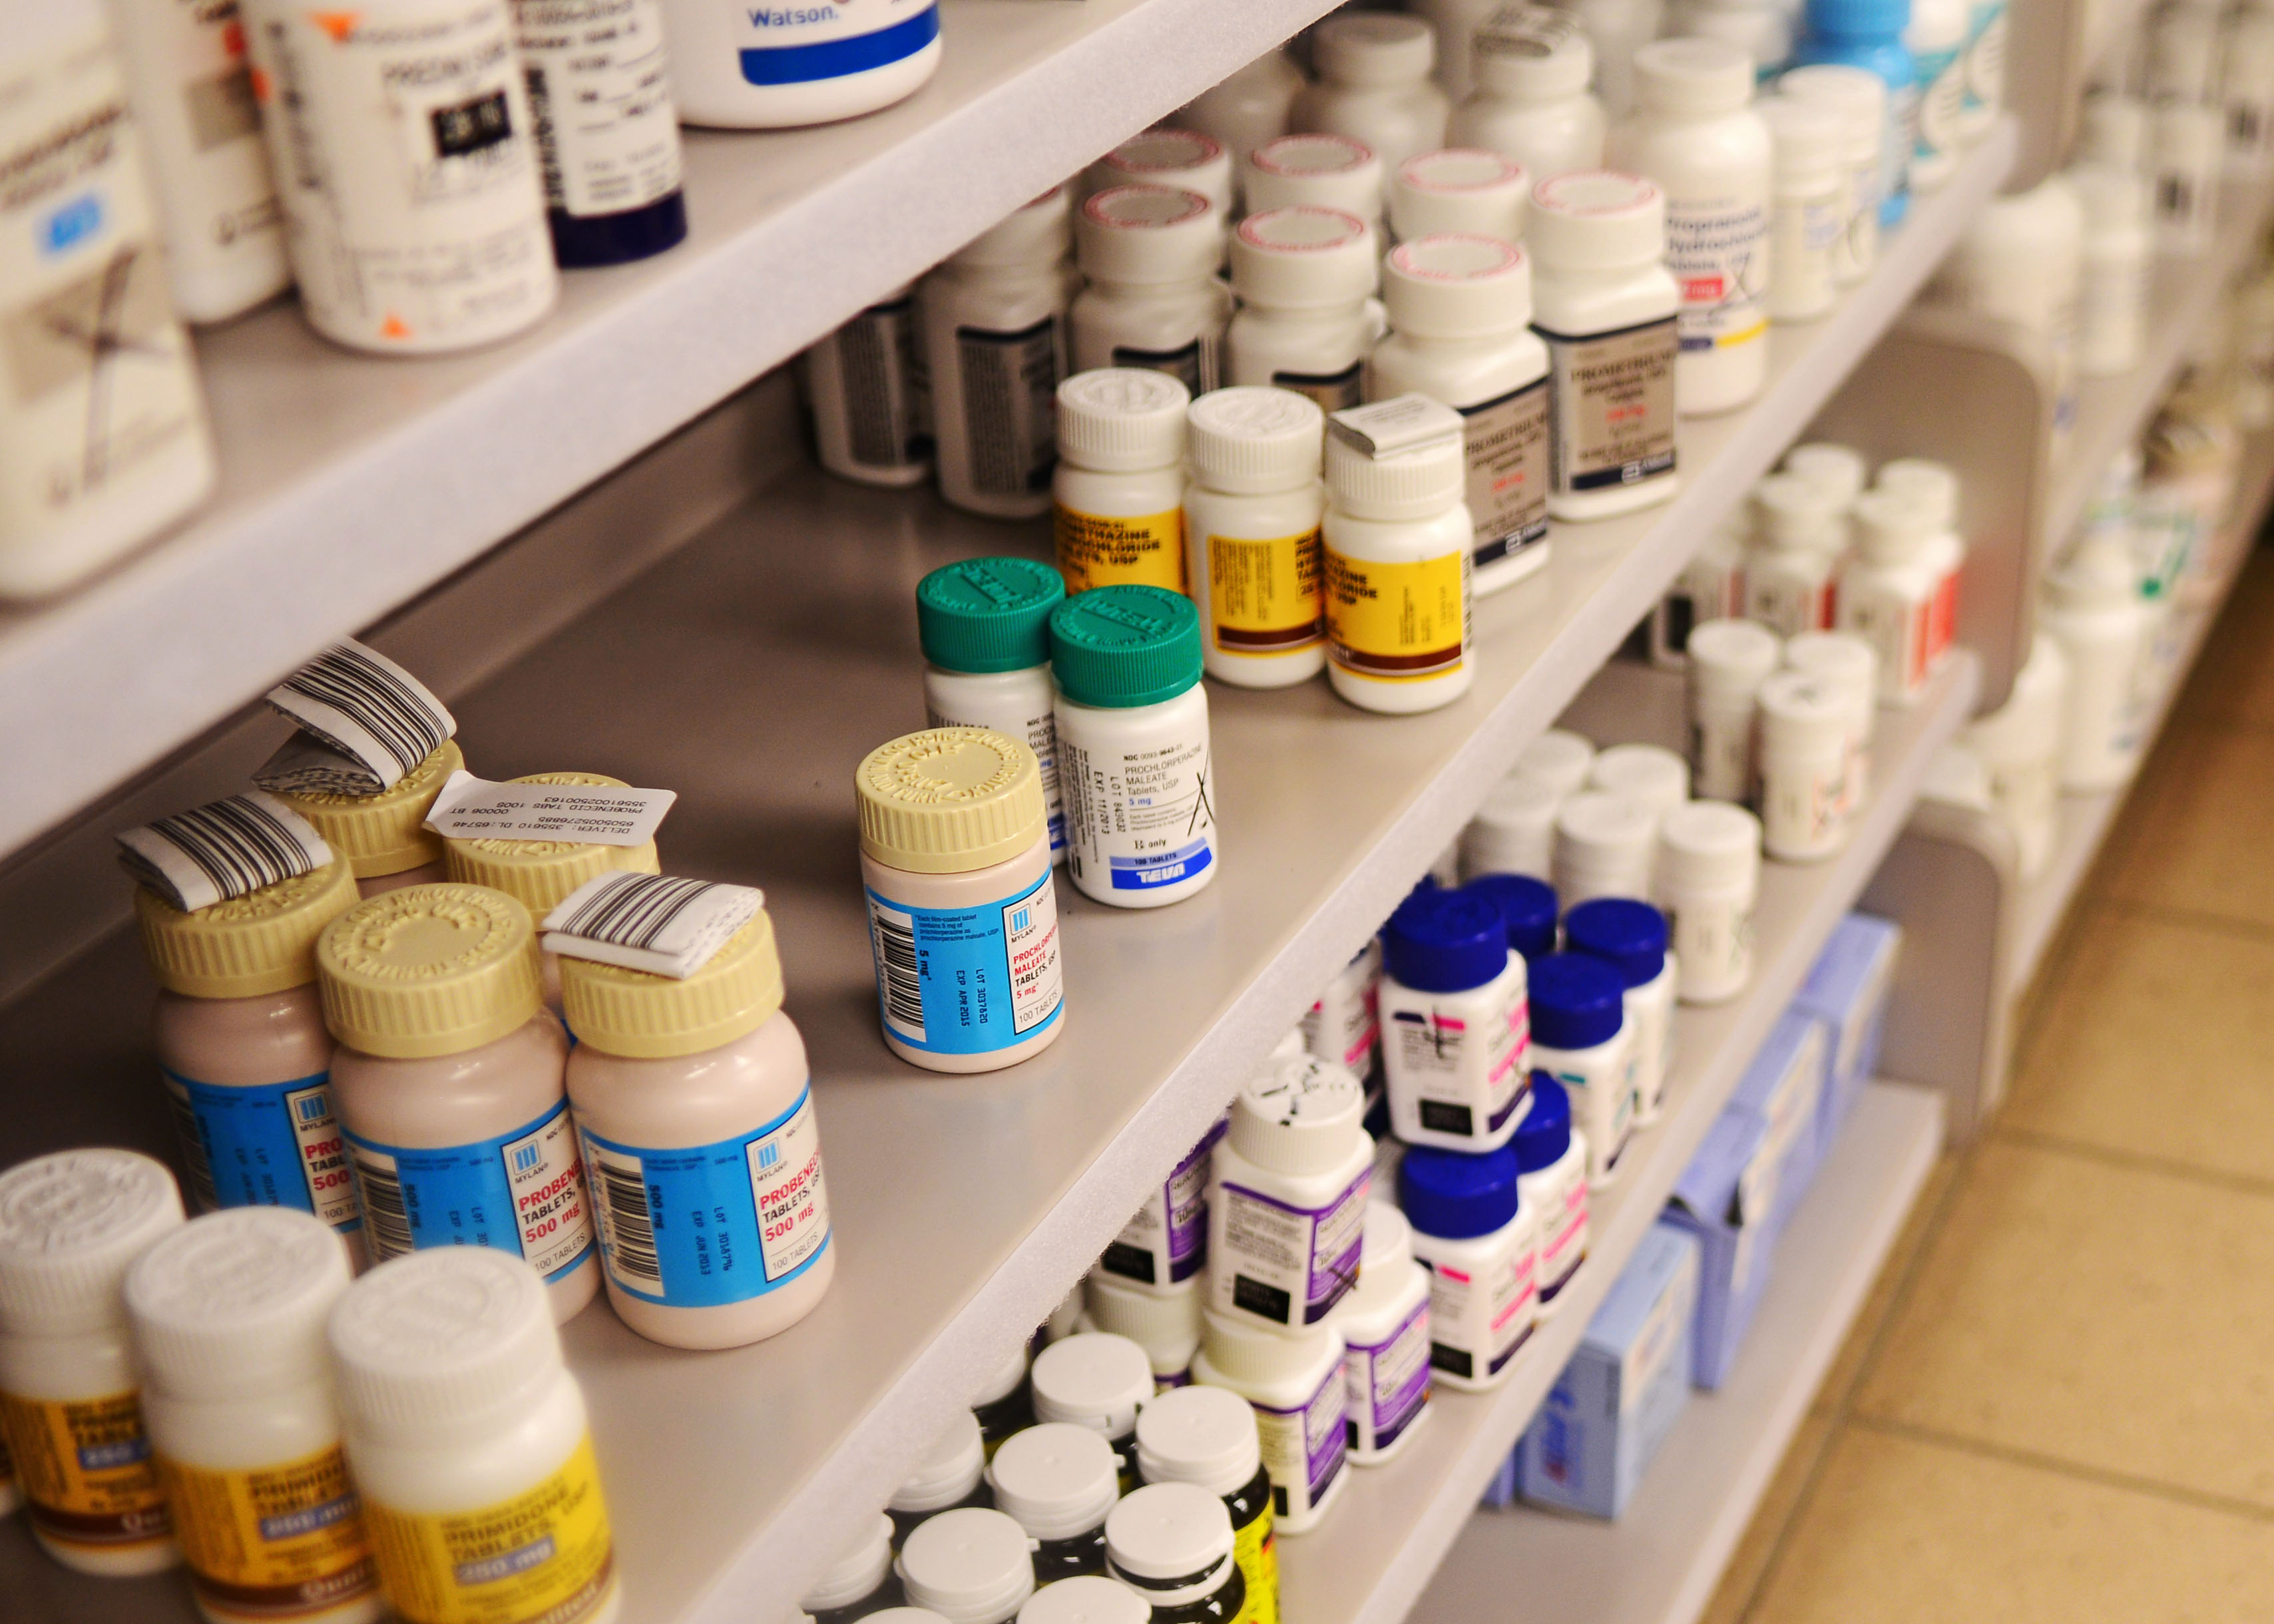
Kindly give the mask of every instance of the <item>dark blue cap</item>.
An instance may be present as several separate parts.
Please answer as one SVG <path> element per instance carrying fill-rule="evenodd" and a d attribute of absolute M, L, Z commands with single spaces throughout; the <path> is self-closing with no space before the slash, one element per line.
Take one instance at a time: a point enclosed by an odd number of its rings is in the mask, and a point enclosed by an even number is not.
<path fill-rule="evenodd" d="M 1505 925 L 1499 909 L 1489 898 L 1465 889 L 1448 891 L 1431 888 L 1412 892 L 1393 914 L 1382 934 L 1385 970 L 1399 984 L 1423 992 L 1449 993 L 1476 988 L 1489 982 L 1507 967 L 1508 945 Z"/>
<path fill-rule="evenodd" d="M 1662 912 L 1646 903 L 1632 899 L 1605 898 L 1584 902 L 1572 909 L 1563 923 L 1568 948 L 1611 963 L 1629 989 L 1647 984 L 1663 970 L 1668 940 L 1668 922 Z"/>
<path fill-rule="evenodd" d="M 1570 1111 L 1568 1094 L 1562 1086 L 1545 1071 L 1534 1070 L 1531 1079 L 1532 1107 L 1510 1141 L 1510 1147 L 1516 1154 L 1520 1173 L 1529 1174 L 1550 1166 L 1565 1155 L 1570 1142 Z"/>
<path fill-rule="evenodd" d="M 1532 1037 L 1535 1042 L 1555 1049 L 1570 1051 L 1592 1048 L 1614 1037 L 1622 1026 L 1624 988 L 1619 974 L 1603 960 L 1573 951 L 1547 956 L 1530 967 L 1527 989 Z"/>
<path fill-rule="evenodd" d="M 1401 1159 L 1398 1174 L 1399 1204 L 1413 1228 L 1426 1235 L 1449 1239 L 1465 1239 L 1489 1234 L 1511 1222 L 1518 1211 L 1518 1163 L 1515 1153 L 1507 1147 L 1477 1154 L 1419 1146 L 1407 1148 Z"/>
<path fill-rule="evenodd" d="M 1532 876 L 1495 874 L 1482 876 L 1461 888 L 1487 897 L 1500 909 L 1507 929 L 1507 944 L 1528 962 L 1555 950 L 1558 901 L 1553 886 Z"/>
<path fill-rule="evenodd" d="M 1911 0 L 1808 0 L 1805 10 L 1807 32 L 1815 35 L 1854 39 L 1879 36 L 1899 37 L 1910 21 Z"/>

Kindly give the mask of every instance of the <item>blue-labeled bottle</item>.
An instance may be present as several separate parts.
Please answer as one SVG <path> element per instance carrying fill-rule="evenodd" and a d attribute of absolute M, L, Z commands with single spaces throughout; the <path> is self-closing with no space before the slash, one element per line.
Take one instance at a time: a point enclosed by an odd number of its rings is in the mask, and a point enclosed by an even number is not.
<path fill-rule="evenodd" d="M 1804 33 L 1794 52 L 1795 65 L 1833 64 L 1856 66 L 1872 72 L 1888 86 L 1887 120 L 1882 147 L 1880 224 L 1892 227 L 1906 215 L 1909 193 L 1909 165 L 1918 137 L 1918 91 L 1916 64 L 1902 38 L 1910 20 L 1910 0 L 1807 0 Z"/>
<path fill-rule="evenodd" d="M 530 94 L 556 262 L 564 268 L 600 267 L 644 259 L 676 245 L 687 236 L 680 138 L 669 79 L 659 0 L 514 0 L 516 46 Z"/>

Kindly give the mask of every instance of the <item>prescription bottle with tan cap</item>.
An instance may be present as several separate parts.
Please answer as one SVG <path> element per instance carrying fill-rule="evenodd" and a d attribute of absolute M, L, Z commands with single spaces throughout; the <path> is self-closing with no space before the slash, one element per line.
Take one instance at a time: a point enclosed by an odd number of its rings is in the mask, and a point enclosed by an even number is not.
<path fill-rule="evenodd" d="M 578 958 L 562 960 L 564 1001 L 580 1041 L 568 1063 L 567 1084 L 594 1197 L 607 1296 L 620 1317 L 638 1334 L 670 1346 L 705 1349 L 741 1346 L 785 1331 L 817 1304 L 833 1276 L 835 1254 L 804 1044 L 783 1006 L 783 978 L 773 925 L 763 910 L 691 974 L 681 980 Z"/>
<path fill-rule="evenodd" d="M 1007 1067 L 1050 1045 L 1063 1027 L 1058 922 L 1040 771 L 1031 748 L 1005 734 L 983 728 L 951 726 L 906 735 L 872 751 L 855 771 L 862 861 L 885 1041 L 900 1057 L 933 1071 L 971 1072 Z"/>
<path fill-rule="evenodd" d="M 324 1019 L 341 1047 L 334 1059 L 334 1093 L 369 1228 L 365 1241 L 374 1262 L 440 1245 L 486 1246 L 525 1259 L 548 1283 L 554 1317 L 565 1320 L 590 1301 L 599 1283 L 590 1206 L 563 1081 L 568 1041 L 539 998 L 538 949 L 528 910 L 511 897 L 473 884 L 410 887 L 360 902 L 332 923 L 317 944 Z"/>
<path fill-rule="evenodd" d="M 330 1094 L 333 1040 L 325 1026 L 316 983 L 315 942 L 326 926 L 358 899 L 349 864 L 342 861 L 192 913 L 177 909 L 146 887 L 137 886 L 133 903 L 146 956 L 161 989 L 153 1016 L 154 1038 L 195 1203 L 201 1210 L 267 1204 L 311 1212 L 360 1245 L 361 1217 Z"/>
<path fill-rule="evenodd" d="M 446 740 L 391 787 L 369 796 L 325 792 L 270 792 L 311 823 L 352 870 L 360 894 L 366 897 L 406 885 L 441 882 L 445 877 L 444 838 L 423 826 L 437 797 L 452 775 L 464 769 L 463 754 L 455 740 Z"/>

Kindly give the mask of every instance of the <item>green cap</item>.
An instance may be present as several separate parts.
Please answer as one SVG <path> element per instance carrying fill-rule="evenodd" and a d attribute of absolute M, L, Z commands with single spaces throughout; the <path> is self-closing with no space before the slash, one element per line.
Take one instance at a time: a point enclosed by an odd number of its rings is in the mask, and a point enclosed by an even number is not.
<path fill-rule="evenodd" d="M 1065 597 L 1062 578 L 1052 566 L 1014 556 L 969 559 L 932 571 L 921 580 L 916 593 L 920 643 L 926 659 L 944 670 L 968 673 L 990 673 L 1033 668 L 1050 660 L 1049 623 L 1051 612 Z"/>
<path fill-rule="evenodd" d="M 1053 672 L 1061 691 L 1075 703 L 1103 708 L 1129 708 L 1165 702 L 1195 686 L 1202 673 L 1202 651 L 1198 612 L 1190 599 L 1178 593 L 1150 585 L 1124 584 L 1097 588 L 1066 599 L 1050 613 L 1049 627 Z"/>

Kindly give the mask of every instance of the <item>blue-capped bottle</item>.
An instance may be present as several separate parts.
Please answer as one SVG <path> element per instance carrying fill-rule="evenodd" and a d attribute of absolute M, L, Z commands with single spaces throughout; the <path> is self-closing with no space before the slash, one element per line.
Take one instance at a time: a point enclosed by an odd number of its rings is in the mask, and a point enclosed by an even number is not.
<path fill-rule="evenodd" d="M 1518 1161 L 1509 1147 L 1476 1154 L 1414 1147 L 1399 1162 L 1398 1201 L 1412 1229 L 1412 1253 L 1431 1273 L 1430 1333 L 1433 1380 L 1470 1390 L 1491 1387 L 1506 1379 L 1514 1357 L 1537 1325 L 1539 1229 L 1533 1214 L 1520 1200 Z"/>
<path fill-rule="evenodd" d="M 1886 122 L 1883 135 L 1879 223 L 1890 227 L 1901 222 L 1907 213 L 1909 192 L 1909 166 L 1918 138 L 1919 94 L 1916 62 L 1903 38 L 1910 19 L 1910 0 L 1806 0 L 1804 32 L 1793 54 L 1796 65 L 1833 64 L 1855 66 L 1874 73 L 1887 87 Z"/>
<path fill-rule="evenodd" d="M 1618 972 L 1624 988 L 1624 1021 L 1633 1029 L 1632 1055 L 1638 1126 L 1657 1121 L 1674 1056 L 1674 1017 L 1678 988 L 1678 966 L 1669 944 L 1669 927 L 1666 914 L 1650 904 L 1629 898 L 1600 898 L 1575 906 L 1564 922 L 1568 949 L 1601 959 Z"/>
<path fill-rule="evenodd" d="M 1632 1031 L 1624 1019 L 1624 984 L 1618 972 L 1603 961 L 1581 953 L 1562 952 L 1531 966 L 1532 1064 L 1567 1090 L 1573 1123 L 1584 1132 L 1588 1147 L 1590 1184 L 1598 1189 L 1613 1180 L 1635 1124 L 1635 1092 L 1631 1061 Z"/>
<path fill-rule="evenodd" d="M 1486 895 L 1470 888 L 1448 891 L 1424 885 L 1401 903 L 1382 932 L 1384 972 L 1378 994 L 1384 1066 L 1393 1132 L 1404 1142 L 1472 1153 L 1502 1147 L 1515 1131 L 1529 1101 L 1527 979 L 1525 959 L 1510 950 L 1502 910 Z"/>
<path fill-rule="evenodd" d="M 1585 1259 L 1591 1230 L 1586 1138 L 1572 1123 L 1569 1093 L 1551 1075 L 1534 1071 L 1532 1107 L 1510 1146 L 1518 1159 L 1520 1199 L 1533 1213 L 1539 1227 L 1540 1316 L 1544 1321 L 1556 1312 L 1562 1294 Z"/>
<path fill-rule="evenodd" d="M 1471 881 L 1461 889 L 1487 898 L 1502 912 L 1509 947 L 1529 964 L 1555 951 L 1558 944 L 1559 899 L 1555 888 L 1545 881 L 1527 875 L 1488 874 Z"/>

